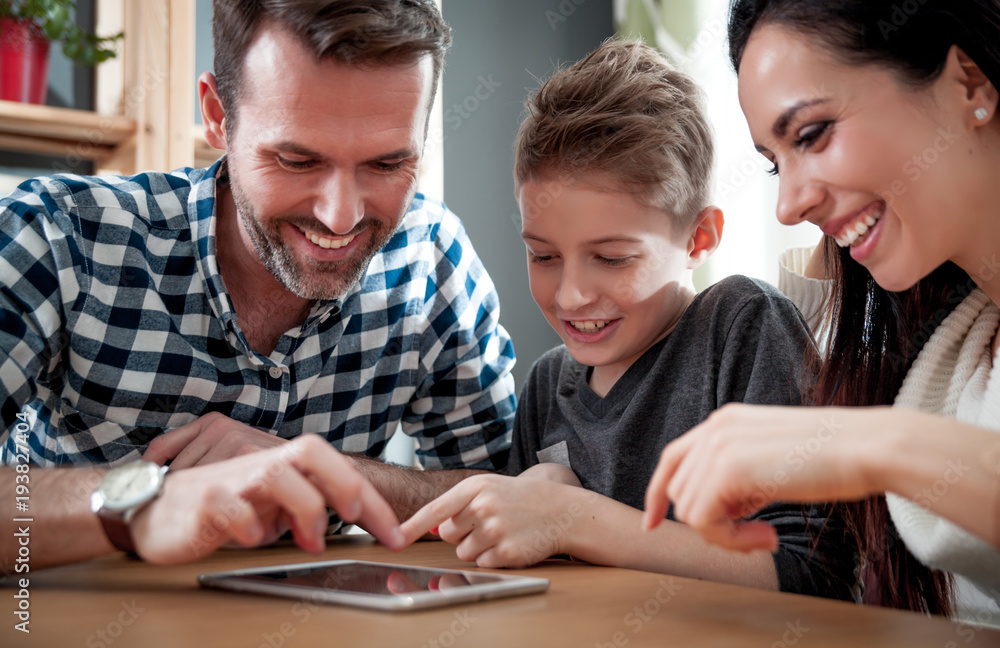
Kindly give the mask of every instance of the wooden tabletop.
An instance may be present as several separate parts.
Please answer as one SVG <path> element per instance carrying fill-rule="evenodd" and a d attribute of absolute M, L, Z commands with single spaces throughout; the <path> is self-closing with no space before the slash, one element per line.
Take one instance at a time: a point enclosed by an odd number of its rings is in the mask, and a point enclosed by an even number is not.
<path fill-rule="evenodd" d="M 173 567 L 153 567 L 120 555 L 30 574 L 30 635 L 13 630 L 16 617 L 5 611 L 0 628 L 0 646 L 141 646 L 145 648 L 203 646 L 239 646 L 273 648 L 348 646 L 478 647 L 579 646 L 603 648 L 629 646 L 730 646 L 767 648 L 853 646 L 960 648 L 966 646 L 1000 646 L 1000 631 L 988 630 L 915 614 L 648 573 L 552 560 L 518 573 L 551 579 L 551 587 L 544 593 L 414 612 L 386 613 L 264 596 L 202 589 L 195 583 L 198 573 L 318 560 L 292 547 L 222 551 L 196 564 Z M 421 542 L 396 555 L 363 536 L 349 536 L 333 540 L 321 559 L 354 559 L 462 569 L 471 567 L 455 558 L 453 546 L 440 542 Z M 16 590 L 8 583 L 0 593 L 6 600 L 0 609 L 11 610 Z"/>

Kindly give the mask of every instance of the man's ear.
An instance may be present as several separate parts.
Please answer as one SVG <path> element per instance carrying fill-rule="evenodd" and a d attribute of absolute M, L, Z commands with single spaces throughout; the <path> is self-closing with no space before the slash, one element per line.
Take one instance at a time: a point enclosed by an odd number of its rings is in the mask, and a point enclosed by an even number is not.
<path fill-rule="evenodd" d="M 955 44 L 950 49 L 946 59 L 943 75 L 957 83 L 961 94 L 958 98 L 970 129 L 990 121 L 996 112 L 1000 95 L 987 75 L 972 58 Z"/>
<path fill-rule="evenodd" d="M 688 269 L 695 269 L 711 256 L 717 248 L 721 240 L 724 224 L 723 212 L 718 207 L 710 206 L 701 211 L 696 219 L 693 231 L 688 241 Z"/>
<path fill-rule="evenodd" d="M 199 102 L 203 118 L 206 142 L 215 149 L 226 150 L 226 127 L 225 112 L 217 91 L 216 79 L 211 72 L 203 72 L 198 79 Z"/>

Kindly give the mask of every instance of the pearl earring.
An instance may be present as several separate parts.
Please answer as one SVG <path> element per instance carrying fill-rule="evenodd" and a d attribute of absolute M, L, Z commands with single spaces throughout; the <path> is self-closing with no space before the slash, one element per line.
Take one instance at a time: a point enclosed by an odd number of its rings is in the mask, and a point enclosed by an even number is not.
<path fill-rule="evenodd" d="M 975 110 L 974 115 L 977 120 L 985 120 L 989 114 L 989 111 L 984 107 L 980 107 Z"/>

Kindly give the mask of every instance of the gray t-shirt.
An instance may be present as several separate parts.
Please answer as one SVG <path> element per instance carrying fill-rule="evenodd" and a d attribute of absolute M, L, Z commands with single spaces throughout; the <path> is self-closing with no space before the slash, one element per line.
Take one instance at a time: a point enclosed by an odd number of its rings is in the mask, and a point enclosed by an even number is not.
<path fill-rule="evenodd" d="M 584 487 L 641 510 L 646 489 L 663 447 L 707 418 L 711 412 L 729 402 L 800 406 L 802 366 L 812 350 L 810 334 L 795 306 L 768 283 L 737 276 L 728 278 L 698 294 L 673 331 L 639 358 L 602 399 L 587 385 L 591 368 L 576 362 L 564 346 L 550 350 L 533 365 L 517 406 L 508 474 L 515 475 L 540 462 L 564 463 L 575 471 Z M 789 504 L 768 506 L 753 517 L 771 522 L 779 533 L 780 545 L 775 560 L 781 590 L 845 599 L 852 598 L 856 549 L 839 515 L 829 516 L 830 508 Z M 788 472 L 803 464 L 791 462 Z"/>

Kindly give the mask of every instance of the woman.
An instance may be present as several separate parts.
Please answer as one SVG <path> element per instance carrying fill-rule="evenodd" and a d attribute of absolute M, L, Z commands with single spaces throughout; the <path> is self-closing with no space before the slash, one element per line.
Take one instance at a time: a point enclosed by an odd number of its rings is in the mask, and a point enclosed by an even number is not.
<path fill-rule="evenodd" d="M 775 547 L 774 531 L 757 522 L 736 522 L 771 500 L 847 501 L 865 549 L 865 601 L 941 614 L 950 612 L 947 578 L 940 570 L 966 575 L 983 591 L 1000 601 L 1000 370 L 991 372 L 997 351 L 1000 293 L 1000 125 L 997 114 L 1000 82 L 1000 3 L 995 0 L 924 0 L 907 4 L 891 0 L 736 0 L 729 24 L 731 57 L 738 74 L 740 100 L 758 150 L 773 163 L 780 180 L 777 214 L 782 224 L 812 222 L 827 234 L 812 269 L 832 279 L 831 331 L 815 391 L 816 408 L 725 407 L 665 450 L 647 493 L 646 527 L 654 526 L 672 500 L 676 515 L 722 546 L 746 550 Z M 896 541 L 895 528 L 909 551 Z"/>

